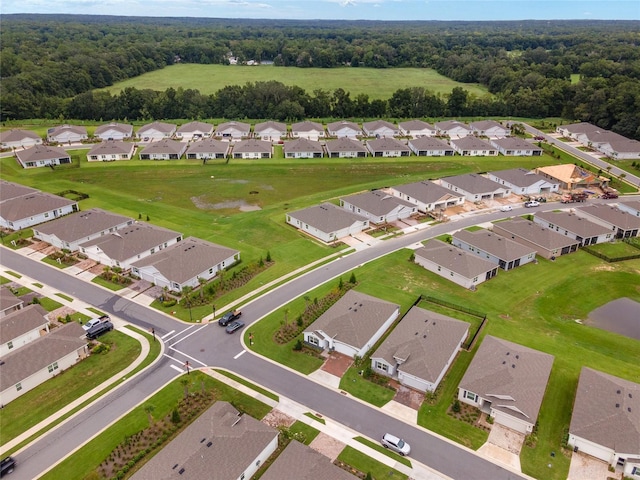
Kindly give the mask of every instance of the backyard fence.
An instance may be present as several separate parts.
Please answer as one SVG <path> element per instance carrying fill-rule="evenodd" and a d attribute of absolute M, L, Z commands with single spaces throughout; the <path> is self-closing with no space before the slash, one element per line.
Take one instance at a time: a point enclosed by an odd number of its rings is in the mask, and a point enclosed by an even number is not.
<path fill-rule="evenodd" d="M 636 259 L 640 259 L 640 254 L 620 256 L 618 257 L 610 257 L 587 246 L 583 246 L 582 249 L 588 253 L 609 263 L 611 263 L 623 261 Z M 629 239 L 624 239 L 623 241 L 628 244 L 635 248 L 640 248 L 636 243 L 629 241 Z"/>

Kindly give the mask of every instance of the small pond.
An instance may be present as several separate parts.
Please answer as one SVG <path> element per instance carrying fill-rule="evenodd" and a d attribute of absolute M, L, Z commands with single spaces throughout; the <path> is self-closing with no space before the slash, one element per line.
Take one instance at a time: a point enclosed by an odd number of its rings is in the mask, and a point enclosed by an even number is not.
<path fill-rule="evenodd" d="M 596 309 L 589 313 L 588 318 L 585 324 L 640 340 L 640 302 L 627 298 L 620 298 L 604 305 Z"/>

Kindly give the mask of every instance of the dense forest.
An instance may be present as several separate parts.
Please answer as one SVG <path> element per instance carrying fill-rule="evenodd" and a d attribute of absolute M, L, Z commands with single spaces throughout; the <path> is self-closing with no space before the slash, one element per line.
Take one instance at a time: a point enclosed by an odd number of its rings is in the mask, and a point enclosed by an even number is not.
<path fill-rule="evenodd" d="M 1 119 L 50 118 L 102 119 L 225 118 L 268 118 L 293 120 L 308 117 L 385 117 L 493 116 L 556 117 L 590 122 L 640 140 L 640 21 L 411 22 L 234 20 L 40 15 L 2 15 L 0 66 L 1 70 L 0 113 Z M 352 99 L 345 90 L 308 92 L 273 81 L 227 87 L 210 96 L 194 90 L 170 89 L 163 92 L 128 89 L 117 95 L 92 90 L 176 63 L 227 64 L 232 55 L 239 61 L 269 61 L 280 67 L 360 68 L 425 67 L 460 82 L 484 84 L 493 95 L 480 99 L 457 87 L 446 99 L 431 93 L 426 84 L 399 90 L 388 101 L 370 100 L 364 94 Z M 580 81 L 572 83 L 570 75 L 579 76 Z"/>

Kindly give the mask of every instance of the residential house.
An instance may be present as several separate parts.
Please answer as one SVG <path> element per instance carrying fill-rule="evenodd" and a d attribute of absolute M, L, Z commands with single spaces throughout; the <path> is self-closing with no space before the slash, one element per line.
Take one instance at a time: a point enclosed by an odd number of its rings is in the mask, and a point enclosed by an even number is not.
<path fill-rule="evenodd" d="M 207 123 L 198 121 L 194 121 L 181 125 L 176 131 L 176 136 L 179 140 L 186 141 L 192 141 L 210 137 L 213 133 L 214 129 L 214 125 Z"/>
<path fill-rule="evenodd" d="M 350 289 L 334 304 L 311 324 L 303 333 L 304 339 L 306 343 L 324 350 L 335 351 L 353 358 L 358 357 L 362 358 L 372 348 L 398 317 L 401 306 Z"/>
<path fill-rule="evenodd" d="M 414 251 L 415 263 L 430 271 L 465 288 L 475 290 L 477 285 L 496 276 L 499 267 L 487 260 L 479 258 L 475 255 L 468 253 L 461 249 L 439 240 L 432 239 L 424 246 Z"/>
<path fill-rule="evenodd" d="M 9 149 L 26 148 L 43 143 L 42 138 L 34 132 L 26 130 L 14 129 L 0 132 L 0 145 L 3 149 L 7 148 Z"/>
<path fill-rule="evenodd" d="M 278 446 L 278 430 L 244 413 L 241 413 L 228 402 L 216 401 L 212 406 L 200 415 L 137 471 L 131 476 L 131 480 L 186 479 L 199 479 L 210 478 L 247 480 L 252 478 L 258 470 L 276 450 Z"/>
<path fill-rule="evenodd" d="M 615 234 L 615 238 L 624 238 L 637 237 L 640 231 L 640 217 L 627 212 L 617 207 L 605 204 L 593 204 L 575 209 L 576 214 L 610 229 Z"/>
<path fill-rule="evenodd" d="M 460 401 L 471 405 L 490 415 L 494 422 L 524 434 L 531 433 L 536 423 L 554 360 L 554 356 L 492 336 L 487 335 L 478 349 L 472 361 L 459 384 L 457 397 Z"/>
<path fill-rule="evenodd" d="M 369 228 L 369 220 L 364 216 L 350 212 L 333 204 L 327 203 L 314 206 L 304 209 L 286 214 L 286 222 L 291 225 L 314 237 L 319 239 L 326 243 L 332 242 L 344 237 L 357 234 Z"/>
<path fill-rule="evenodd" d="M 640 393 L 640 384 L 585 367 L 583 367 L 579 378 L 569 430 L 568 444 L 577 452 L 581 452 L 604 461 L 613 467 L 622 467 L 625 478 L 637 478 L 640 474 L 640 409 L 639 405 Z"/>
<path fill-rule="evenodd" d="M 305 121 L 301 122 L 295 123 L 291 125 L 291 136 L 294 138 L 304 138 L 313 141 L 317 141 L 321 138 L 325 138 L 325 133 L 323 125 L 319 123 L 310 121 Z"/>
<path fill-rule="evenodd" d="M 128 160 L 133 157 L 135 150 L 135 144 L 132 142 L 126 142 L 115 140 L 108 140 L 94 145 L 87 154 L 87 159 L 89 162 L 98 161 L 108 162 L 122 160 Z"/>
<path fill-rule="evenodd" d="M 118 230 L 134 224 L 134 219 L 109 212 L 100 209 L 94 208 L 51 221 L 33 228 L 34 238 L 48 243 L 57 248 L 72 251 L 78 251 L 80 244 L 106 235 Z"/>
<path fill-rule="evenodd" d="M 475 202 L 507 197 L 512 193 L 510 188 L 493 181 L 481 175 L 472 173 L 448 177 L 444 177 L 440 180 L 440 184 L 447 189 L 463 194 L 468 201 Z"/>
<path fill-rule="evenodd" d="M 247 123 L 231 121 L 224 123 L 218 125 L 215 131 L 215 136 L 230 140 L 235 141 L 239 140 L 243 138 L 247 138 L 250 134 L 250 130 L 251 126 Z"/>
<path fill-rule="evenodd" d="M 188 146 L 185 143 L 167 138 L 161 140 L 150 142 L 140 153 L 140 160 L 176 160 L 181 158 L 184 154 Z"/>
<path fill-rule="evenodd" d="M 350 138 L 342 137 L 335 140 L 327 141 L 325 146 L 328 158 L 348 158 L 365 157 L 369 154 L 367 149 L 360 141 Z"/>
<path fill-rule="evenodd" d="M 470 324 L 438 313 L 413 306 L 395 327 L 391 333 L 371 356 L 371 367 L 376 373 L 396 379 L 403 385 L 425 392 L 434 392 L 453 362 L 468 334 Z"/>
<path fill-rule="evenodd" d="M 128 124 L 124 124 L 112 122 L 108 124 L 97 127 L 93 135 L 103 141 L 107 140 L 122 141 L 133 137 L 133 126 Z"/>
<path fill-rule="evenodd" d="M 494 233 L 513 240 L 528 247 L 535 249 L 538 255 L 548 259 L 554 259 L 559 256 L 574 252 L 578 249 L 580 242 L 574 239 L 544 227 L 536 223 L 518 217 L 508 220 L 494 223 L 492 229 Z"/>
<path fill-rule="evenodd" d="M 172 291 L 181 292 L 184 287 L 198 287 L 201 280 L 208 281 L 215 277 L 219 272 L 231 266 L 240 260 L 240 252 L 193 237 L 189 237 L 183 240 L 131 264 L 132 273 L 140 278 L 163 288 L 165 287 Z"/>
<path fill-rule="evenodd" d="M 266 141 L 254 139 L 248 139 L 244 140 L 241 140 L 233 146 L 233 159 L 249 159 L 272 158 L 272 145 L 270 141 Z"/>
<path fill-rule="evenodd" d="M 254 134 L 255 138 L 266 141 L 273 142 L 278 142 L 287 135 L 287 127 L 285 123 L 270 121 L 266 122 L 258 123 L 254 126 Z"/>
<path fill-rule="evenodd" d="M 78 323 L 72 322 L 55 329 L 49 333 L 18 348 L 3 356 L 3 362 L 0 368 L 0 405 L 5 405 L 49 379 L 74 365 L 89 354 L 85 337 L 86 333 Z"/>
<path fill-rule="evenodd" d="M 619 160 L 640 159 L 640 142 L 632 139 L 623 138 L 621 139 L 614 139 L 602 144 L 598 150 L 608 157 L 615 160 Z"/>
<path fill-rule="evenodd" d="M 570 138 L 576 140 L 578 135 L 580 134 L 597 131 L 601 131 L 602 129 L 590 123 L 584 122 L 558 126 L 555 131 L 566 138 Z"/>
<path fill-rule="evenodd" d="M 558 191 L 559 185 L 558 181 L 551 181 L 533 171 L 522 168 L 511 169 L 489 172 L 488 176 L 489 179 L 510 189 L 512 193 L 519 195 L 536 195 L 553 193 Z"/>
<path fill-rule="evenodd" d="M 311 140 L 305 137 L 301 137 L 294 140 L 290 141 L 284 143 L 283 150 L 285 158 L 321 158 L 324 152 L 321 143 L 317 141 Z"/>
<path fill-rule="evenodd" d="M 482 120 L 480 121 L 471 122 L 469 125 L 474 135 L 479 136 L 487 137 L 491 139 L 503 138 L 509 136 L 511 133 L 510 129 L 505 127 L 500 123 L 496 121 L 492 120 Z"/>
<path fill-rule="evenodd" d="M 366 141 L 366 147 L 374 157 L 395 157 L 410 156 L 411 151 L 409 147 L 398 139 L 389 137 L 385 138 L 378 138 Z"/>
<path fill-rule="evenodd" d="M 1 195 L 0 208 L 0 227 L 7 228 L 15 231 L 34 226 L 77 211 L 79 207 L 76 201 L 52 194 L 39 191 L 7 182 L 1 181 L 0 186 L 3 191 Z"/>
<path fill-rule="evenodd" d="M 365 136 L 372 137 L 381 138 L 390 137 L 394 137 L 399 135 L 399 130 L 394 124 L 384 120 L 374 120 L 376 121 L 367 122 L 363 123 L 363 129 Z"/>
<path fill-rule="evenodd" d="M 23 168 L 35 168 L 48 166 L 52 168 L 55 166 L 72 163 L 70 155 L 62 148 L 53 146 L 39 145 L 34 146 L 24 150 L 15 151 L 15 155 L 17 160 Z"/>
<path fill-rule="evenodd" d="M 0 318 L 4 317 L 10 314 L 23 308 L 24 306 L 24 301 L 13 294 L 9 288 L 5 286 L 0 286 Z M 0 337 L 2 336 L 2 332 L 0 332 Z"/>
<path fill-rule="evenodd" d="M 374 190 L 346 197 L 340 199 L 340 206 L 349 211 L 367 217 L 372 224 L 382 224 L 404 219 L 409 217 L 417 212 L 417 206 L 409 202 L 379 190 Z"/>
<path fill-rule="evenodd" d="M 409 148 L 418 156 L 453 156 L 454 152 L 453 148 L 445 142 L 436 138 L 425 136 L 412 139 L 408 143 Z"/>
<path fill-rule="evenodd" d="M 454 120 L 444 121 L 435 123 L 436 131 L 439 136 L 447 136 L 450 138 L 460 138 L 465 137 L 472 134 L 471 127 L 461 122 Z"/>
<path fill-rule="evenodd" d="M 128 270 L 133 263 L 181 241 L 183 237 L 180 233 L 148 224 L 135 222 L 135 224 L 116 230 L 108 234 L 80 244 L 80 251 L 91 259 L 108 267 L 117 267 Z"/>
<path fill-rule="evenodd" d="M 148 141 L 155 142 L 171 138 L 176 133 L 177 125 L 156 121 L 141 127 L 137 132 L 137 136 L 144 141 Z"/>
<path fill-rule="evenodd" d="M 453 234 L 452 243 L 453 245 L 497 265 L 501 268 L 506 271 L 535 261 L 536 250 L 530 247 L 526 246 L 490 231 L 482 229 L 477 231 L 461 230 Z"/>
<path fill-rule="evenodd" d="M 0 356 L 3 357 L 10 352 L 36 340 L 45 334 L 49 332 L 49 320 L 46 318 L 47 312 L 39 305 L 32 304 L 14 311 L 0 318 Z M 9 292 L 15 300 L 19 300 Z"/>
<path fill-rule="evenodd" d="M 363 133 L 359 126 L 355 123 L 347 121 L 340 121 L 336 122 L 330 123 L 327 126 L 327 132 L 330 137 L 357 139 L 356 138 L 363 135 Z"/>
<path fill-rule="evenodd" d="M 573 164 L 554 165 L 553 166 L 539 167 L 534 171 L 554 183 L 558 183 L 560 189 L 571 190 L 578 188 L 583 188 L 606 187 L 608 180 L 606 177 L 601 177 L 578 166 Z"/>
<path fill-rule="evenodd" d="M 213 159 L 224 159 L 228 157 L 231 150 L 231 146 L 230 142 L 221 141 L 211 138 L 207 138 L 196 142 L 192 142 L 188 147 L 186 151 L 186 159 L 193 159 L 204 160 Z"/>
<path fill-rule="evenodd" d="M 499 151 L 500 154 L 507 156 L 541 156 L 543 153 L 543 149 L 534 144 L 518 137 L 504 137 L 502 138 L 492 139 L 488 142 Z"/>
<path fill-rule="evenodd" d="M 626 212 L 636 217 L 640 217 L 640 200 L 635 200 L 629 199 L 631 200 L 626 200 L 618 202 L 618 207 L 620 211 Z"/>
<path fill-rule="evenodd" d="M 614 236 L 614 232 L 609 228 L 596 223 L 592 222 L 585 218 L 567 211 L 546 211 L 544 212 L 537 212 L 534 217 L 534 222 L 544 227 L 569 237 L 578 241 L 580 246 L 586 246 L 611 241 Z"/>
<path fill-rule="evenodd" d="M 452 148 L 461 155 L 466 156 L 498 156 L 498 151 L 492 145 L 474 136 L 469 136 L 453 139 L 450 142 Z"/>
<path fill-rule="evenodd" d="M 433 182 L 427 180 L 403 185 L 394 186 L 389 189 L 392 195 L 416 205 L 419 211 L 425 213 L 438 209 L 443 210 L 447 208 L 462 205 L 465 200 L 464 194 L 456 193 Z"/>
<path fill-rule="evenodd" d="M 410 120 L 408 121 L 402 122 L 398 125 L 400 133 L 404 136 L 408 136 L 416 139 L 422 137 L 436 136 L 438 130 L 432 125 L 426 122 L 419 120 Z"/>
<path fill-rule="evenodd" d="M 576 140 L 583 145 L 583 146 L 600 152 L 604 145 L 613 142 L 622 142 L 630 140 L 619 134 L 603 129 L 576 134 Z"/>
<path fill-rule="evenodd" d="M 354 480 L 358 478 L 347 471 L 332 463 L 331 459 L 322 453 L 293 439 L 284 450 L 269 467 L 265 473 L 260 476 L 261 480 L 279 480 L 295 478 L 297 480 L 316 480 L 320 479 L 341 480 Z"/>
<path fill-rule="evenodd" d="M 69 125 L 64 125 L 54 127 L 47 129 L 47 140 L 50 142 L 67 143 L 65 144 L 77 143 L 88 139 L 88 136 L 86 128 L 82 126 Z"/>

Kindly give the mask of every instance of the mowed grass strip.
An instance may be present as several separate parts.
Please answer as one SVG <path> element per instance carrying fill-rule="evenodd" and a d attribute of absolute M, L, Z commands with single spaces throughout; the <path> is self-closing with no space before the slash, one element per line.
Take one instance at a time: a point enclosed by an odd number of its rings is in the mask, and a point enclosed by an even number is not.
<path fill-rule="evenodd" d="M 221 369 L 213 369 L 217 372 L 263 395 L 279 403 L 279 396 L 243 378 L 236 375 L 231 372 Z"/>
<path fill-rule="evenodd" d="M 293 434 L 295 439 L 308 446 L 318 435 L 321 432 L 305 423 L 300 421 L 297 421 L 289 427 L 289 431 Z"/>
<path fill-rule="evenodd" d="M 408 477 L 400 472 L 364 454 L 350 446 L 346 446 L 337 458 L 339 460 L 366 474 L 366 473 L 370 473 L 374 479 L 406 480 Z"/>
<path fill-rule="evenodd" d="M 424 87 L 436 94 L 449 94 L 454 87 L 462 87 L 472 94 L 480 97 L 490 95 L 485 87 L 479 84 L 468 84 L 457 82 L 439 74 L 435 70 L 424 68 L 397 68 L 389 69 L 357 68 L 311 68 L 277 67 L 270 65 L 258 66 L 177 64 L 122 81 L 104 89 L 115 95 L 128 87 L 161 91 L 171 88 L 197 89 L 203 94 L 211 94 L 227 86 L 234 85 L 244 85 L 248 82 L 278 81 L 286 85 L 300 87 L 310 94 L 319 89 L 332 92 L 340 87 L 349 93 L 353 99 L 360 94 L 366 94 L 371 99 L 389 99 L 397 89 L 415 87 Z"/>

